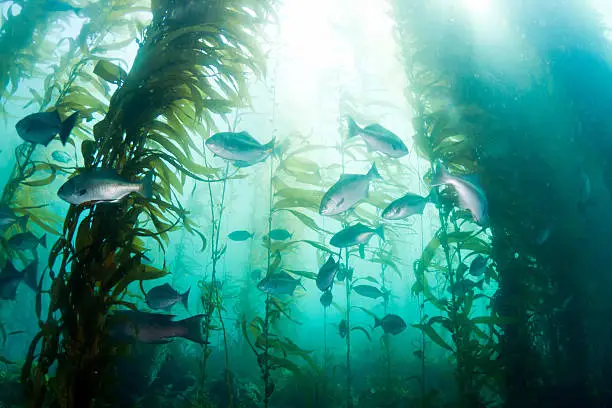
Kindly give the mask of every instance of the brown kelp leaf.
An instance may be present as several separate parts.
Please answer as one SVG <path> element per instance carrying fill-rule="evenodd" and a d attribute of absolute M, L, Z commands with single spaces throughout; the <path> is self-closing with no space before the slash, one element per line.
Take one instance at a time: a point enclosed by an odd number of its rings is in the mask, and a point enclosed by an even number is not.
<path fill-rule="evenodd" d="M 100 60 L 96 65 L 93 72 L 100 77 L 106 81 L 114 84 L 119 85 L 127 78 L 128 74 L 124 69 L 117 65 L 109 61 L 105 60 Z"/>

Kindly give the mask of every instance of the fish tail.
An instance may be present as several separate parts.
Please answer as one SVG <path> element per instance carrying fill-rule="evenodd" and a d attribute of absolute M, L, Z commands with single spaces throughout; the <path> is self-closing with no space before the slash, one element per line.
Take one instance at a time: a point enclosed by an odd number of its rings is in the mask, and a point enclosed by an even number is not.
<path fill-rule="evenodd" d="M 384 224 L 382 224 L 376 228 L 374 232 L 384 241 L 385 240 L 384 231 Z"/>
<path fill-rule="evenodd" d="M 302 281 L 300 278 L 298 281 L 298 285 L 304 289 L 306 292 L 306 288 L 303 286 Z"/>
<path fill-rule="evenodd" d="M 76 124 L 78 119 L 79 111 L 76 111 L 65 120 L 61 124 L 59 135 L 62 143 L 64 146 L 67 142 L 69 137 L 72 130 Z"/>
<path fill-rule="evenodd" d="M 374 328 L 376 328 L 382 325 L 382 320 L 377 317 L 374 317 L 375 321 Z"/>
<path fill-rule="evenodd" d="M 187 339 L 195 342 L 201 344 L 206 344 L 207 342 L 204 336 L 204 333 L 202 325 L 202 321 L 205 316 L 204 314 L 199 314 L 180 321 L 178 323 L 187 330 L 183 337 Z"/>
<path fill-rule="evenodd" d="M 438 165 L 433 175 L 431 183 L 431 186 L 437 186 L 445 184 L 447 184 L 450 177 L 450 173 L 449 175 L 447 168 L 442 164 L 438 164 Z"/>
<path fill-rule="evenodd" d="M 29 214 L 26 214 L 25 216 L 19 217 L 17 222 L 19 226 L 20 226 L 22 230 L 26 230 L 27 224 L 29 220 Z"/>
<path fill-rule="evenodd" d="M 39 291 L 38 283 L 37 268 L 37 262 L 33 261 L 31 264 L 26 267 L 23 271 L 24 276 L 23 277 L 25 283 L 29 287 L 35 292 Z"/>
<path fill-rule="evenodd" d="M 367 174 L 370 178 L 371 179 L 383 179 L 378 171 L 375 163 L 373 163 L 371 168 L 370 169 Z"/>
<path fill-rule="evenodd" d="M 42 235 L 39 241 L 41 246 L 44 248 L 47 248 L 47 235 L 46 233 Z"/>
<path fill-rule="evenodd" d="M 185 292 L 185 293 L 181 295 L 181 301 L 186 310 L 189 311 L 188 308 L 188 303 L 189 295 L 191 287 Z"/>
<path fill-rule="evenodd" d="M 152 198 L 153 191 L 152 193 L 153 187 L 153 172 L 148 172 L 142 180 L 141 183 L 141 187 L 139 191 L 142 196 L 148 199 Z"/>
<path fill-rule="evenodd" d="M 347 116 L 348 130 L 348 138 L 351 138 L 358 135 L 361 131 L 362 130 L 353 119 L 349 116 L 348 118 Z"/>
<path fill-rule="evenodd" d="M 483 287 L 485 279 L 482 279 L 478 282 L 477 282 L 475 286 L 480 290 L 482 291 L 485 288 Z"/>

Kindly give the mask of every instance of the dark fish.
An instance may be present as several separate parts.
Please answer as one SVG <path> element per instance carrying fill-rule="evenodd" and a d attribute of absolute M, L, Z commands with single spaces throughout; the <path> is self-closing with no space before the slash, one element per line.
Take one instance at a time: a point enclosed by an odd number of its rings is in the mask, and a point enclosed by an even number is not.
<path fill-rule="evenodd" d="M 0 231 L 6 231 L 10 226 L 14 224 L 18 224 L 21 228 L 25 230 L 27 223 L 29 219 L 29 215 L 25 215 L 21 217 L 19 217 L 14 213 L 12 209 L 5 205 L 0 205 Z"/>
<path fill-rule="evenodd" d="M 188 310 L 188 298 L 190 290 L 189 288 L 185 293 L 181 294 L 173 288 L 167 283 L 153 288 L 146 294 L 146 304 L 152 309 L 157 310 L 162 309 L 168 311 L 178 302 L 182 302 L 183 306 Z"/>
<path fill-rule="evenodd" d="M 174 315 L 158 314 L 132 310 L 123 310 L 115 312 L 107 318 L 107 326 L 109 330 L 109 335 L 117 341 L 138 341 L 146 343 L 166 343 L 170 342 L 172 338 L 181 337 L 202 344 L 206 343 L 203 331 L 202 321 L 206 315 L 197 315 L 178 321 L 173 321 Z"/>
<path fill-rule="evenodd" d="M 339 264 L 338 271 L 336 275 L 336 280 L 340 282 L 344 281 L 346 278 L 347 274 L 347 270 L 344 264 Z"/>
<path fill-rule="evenodd" d="M 407 326 L 405 322 L 401 317 L 394 314 L 389 314 L 381 319 L 376 318 L 374 328 L 381 326 L 384 332 L 387 334 L 397 335 L 405 330 Z"/>
<path fill-rule="evenodd" d="M 353 119 L 349 117 L 348 120 L 348 137 L 351 138 L 361 134 L 364 139 L 367 146 L 370 151 L 378 151 L 392 158 L 399 158 L 408 154 L 408 149 L 402 140 L 395 134 L 378 124 L 369 125 L 364 128 L 360 128 Z"/>
<path fill-rule="evenodd" d="M 54 111 L 51 112 L 42 112 L 29 115 L 18 121 L 15 126 L 18 134 L 24 140 L 31 143 L 47 146 L 56 135 L 59 134 L 61 143 L 65 145 L 78 118 L 78 111 L 74 113 L 62 122 L 58 112 Z"/>
<path fill-rule="evenodd" d="M 285 240 L 289 239 L 293 237 L 293 234 L 289 233 L 287 230 L 283 229 L 275 229 L 270 231 L 269 236 L 271 239 L 276 240 Z"/>
<path fill-rule="evenodd" d="M 149 173 L 139 182 L 130 182 L 119 176 L 115 170 L 111 169 L 106 169 L 97 168 L 86 170 L 69 180 L 61 186 L 58 192 L 58 196 L 63 200 L 71 204 L 77 205 L 84 204 L 93 204 L 105 202 L 112 203 L 116 203 L 131 193 L 137 193 L 146 198 L 152 198 L 153 177 L 153 173 Z"/>
<path fill-rule="evenodd" d="M 340 214 L 354 207 L 360 201 L 366 198 L 369 193 L 369 185 L 371 180 L 381 178 L 374 163 L 367 174 L 362 175 L 346 174 L 342 175 L 338 181 L 325 193 L 321 201 L 319 210 L 319 214 L 328 216 Z"/>
<path fill-rule="evenodd" d="M 341 338 L 345 338 L 347 336 L 348 332 L 348 324 L 346 319 L 342 319 L 340 323 L 339 324 L 339 334 Z"/>
<path fill-rule="evenodd" d="M 329 243 L 333 246 L 339 248 L 345 248 L 357 245 L 365 245 L 375 233 L 377 235 L 384 241 L 384 234 L 383 225 L 381 225 L 375 229 L 373 229 L 361 223 L 357 223 L 342 230 L 335 234 L 331 239 Z"/>
<path fill-rule="evenodd" d="M 415 194 L 409 193 L 391 203 L 382 211 L 382 218 L 389 220 L 397 220 L 406 218 L 418 214 L 422 214 L 427 203 L 430 202 L 430 196 L 424 197 Z"/>
<path fill-rule="evenodd" d="M 464 294 L 471 292 L 476 288 L 483 290 L 484 279 L 477 282 L 467 278 L 458 281 L 453 285 L 448 287 L 447 290 L 448 291 L 456 296 L 461 296 Z"/>
<path fill-rule="evenodd" d="M 369 285 L 357 285 L 352 288 L 355 292 L 362 296 L 374 299 L 381 297 L 386 297 L 389 295 L 376 287 Z"/>
<path fill-rule="evenodd" d="M 473 260 L 470 265 L 469 270 L 470 275 L 477 277 L 481 276 L 485 273 L 487 265 L 487 260 L 481 255 L 477 255 Z"/>
<path fill-rule="evenodd" d="M 46 238 L 46 234 L 44 234 L 39 238 L 30 232 L 26 232 L 24 233 L 20 233 L 13 236 L 7 241 L 7 244 L 10 249 L 17 250 L 29 250 L 34 251 L 40 243 L 43 248 L 47 248 Z"/>
<path fill-rule="evenodd" d="M 266 293 L 277 295 L 292 295 L 298 285 L 303 287 L 300 279 L 296 279 L 284 271 L 282 271 L 268 275 L 257 284 L 258 289 Z"/>
<path fill-rule="evenodd" d="M 228 233 L 228 238 L 233 241 L 245 241 L 253 237 L 255 235 L 245 230 L 236 230 L 238 231 L 234 231 L 229 234 Z"/>
<path fill-rule="evenodd" d="M 319 289 L 324 292 L 328 290 L 332 287 L 334 278 L 339 268 L 339 266 L 331 254 L 326 262 L 326 263 L 321 266 L 317 275 L 316 284 Z"/>
<path fill-rule="evenodd" d="M 239 167 L 247 167 L 250 165 L 255 164 L 264 160 L 271 154 L 274 148 L 275 140 L 274 138 L 266 144 L 262 145 L 247 132 L 243 131 L 238 133 L 232 132 L 223 132 L 215 134 L 206 140 L 206 146 L 215 154 L 221 158 L 239 163 Z"/>
<path fill-rule="evenodd" d="M 251 279 L 258 281 L 262 278 L 262 272 L 264 272 L 260 269 L 255 269 L 251 271 Z"/>
<path fill-rule="evenodd" d="M 55 161 L 66 164 L 71 162 L 72 158 L 67 152 L 59 150 L 55 150 L 57 151 L 52 152 L 51 156 Z"/>
<path fill-rule="evenodd" d="M 331 290 L 328 290 L 323 293 L 320 298 L 320 302 L 325 308 L 330 306 L 332 302 L 333 298 L 333 296 Z"/>
<path fill-rule="evenodd" d="M 81 9 L 59 0 L 46 0 L 43 4 L 43 9 L 50 12 L 63 12 L 72 11 L 79 15 Z"/>
<path fill-rule="evenodd" d="M 470 210 L 475 221 L 481 225 L 485 225 L 488 220 L 488 202 L 477 175 L 473 175 L 455 176 L 451 175 L 443 165 L 439 165 L 431 185 L 436 186 L 449 184 L 453 186 L 458 196 L 461 207 Z"/>
<path fill-rule="evenodd" d="M 38 291 L 37 272 L 37 262 L 33 262 L 25 268 L 20 273 L 9 260 L 0 273 L 0 299 L 9 300 L 14 300 L 16 297 L 16 292 L 19 285 L 22 281 L 35 291 Z"/>

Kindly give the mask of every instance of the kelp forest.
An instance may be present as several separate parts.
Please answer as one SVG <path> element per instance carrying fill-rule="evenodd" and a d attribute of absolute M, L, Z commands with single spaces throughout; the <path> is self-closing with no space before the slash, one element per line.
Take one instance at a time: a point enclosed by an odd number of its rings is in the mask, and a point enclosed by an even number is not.
<path fill-rule="evenodd" d="M 611 292 L 612 180 L 612 8 L 603 0 L 310 0 L 0 0 L 0 188 L 0 408 L 276 408 L 394 408 L 575 408 L 612 406 L 612 313 Z"/>

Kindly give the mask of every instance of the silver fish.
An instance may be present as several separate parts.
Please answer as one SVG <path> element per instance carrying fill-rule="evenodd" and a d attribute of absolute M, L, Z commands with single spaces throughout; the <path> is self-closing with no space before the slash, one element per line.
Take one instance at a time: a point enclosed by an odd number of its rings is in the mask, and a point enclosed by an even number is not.
<path fill-rule="evenodd" d="M 316 280 L 316 284 L 319 289 L 324 292 L 330 289 L 333 284 L 334 278 L 339 269 L 339 265 L 334 259 L 331 254 L 326 262 L 326 263 L 321 266 L 318 273 Z"/>
<path fill-rule="evenodd" d="M 393 314 L 389 314 L 381 319 L 376 318 L 374 328 L 378 327 L 380 326 L 386 334 L 390 334 L 395 335 L 399 334 L 405 330 L 407 326 L 404 320 L 400 316 Z"/>
<path fill-rule="evenodd" d="M 51 156 L 55 161 L 66 164 L 71 162 L 72 158 L 67 152 L 59 150 L 55 150 L 57 151 L 52 152 Z"/>
<path fill-rule="evenodd" d="M 374 234 L 378 235 L 384 241 L 384 225 L 381 225 L 375 229 L 373 229 L 361 223 L 357 223 L 342 230 L 335 234 L 331 239 L 329 243 L 333 246 L 339 248 L 345 248 L 357 245 L 365 245 Z"/>
<path fill-rule="evenodd" d="M 480 183 L 477 175 L 473 175 L 455 176 L 451 175 L 443 165 L 439 165 L 432 181 L 432 186 L 447 185 L 452 185 L 457 193 L 461 207 L 470 210 L 475 221 L 481 225 L 486 225 L 488 221 L 488 201 Z"/>
<path fill-rule="evenodd" d="M 146 293 L 146 304 L 152 309 L 157 310 L 162 309 L 168 311 L 176 304 L 180 302 L 182 303 L 186 310 L 188 310 L 188 298 L 190 290 L 189 288 L 185 293 L 181 294 L 173 288 L 167 283 L 153 288 Z"/>
<path fill-rule="evenodd" d="M 485 273 L 487 265 L 487 260 L 481 255 L 477 255 L 472 261 L 469 268 L 469 272 L 471 276 L 477 277 L 481 276 Z"/>
<path fill-rule="evenodd" d="M 206 140 L 206 146 L 215 154 L 221 158 L 239 163 L 238 167 L 246 167 L 264 160 L 272 153 L 275 142 L 274 138 L 269 142 L 263 145 L 256 140 L 247 131 L 237 133 L 233 132 L 223 132 L 215 134 Z"/>
<path fill-rule="evenodd" d="M 238 231 L 234 231 L 229 234 L 228 233 L 228 238 L 233 241 L 245 241 L 253 237 L 255 235 L 245 230 L 236 230 Z"/>
<path fill-rule="evenodd" d="M 101 169 L 97 168 L 86 170 L 69 180 L 61 186 L 58 192 L 58 196 L 63 200 L 71 204 L 77 205 L 84 204 L 92 204 L 104 202 L 118 202 L 131 193 L 137 193 L 146 198 L 152 198 L 152 180 L 153 174 L 149 173 L 139 182 L 130 182 L 119 176 L 115 170 L 109 169 Z"/>
<path fill-rule="evenodd" d="M 328 216 L 340 214 L 354 207 L 360 201 L 366 198 L 369 193 L 369 185 L 371 180 L 381 178 L 374 163 L 367 174 L 362 175 L 346 174 L 342 175 L 338 181 L 325 193 L 320 204 L 319 213 Z"/>
<path fill-rule="evenodd" d="M 408 193 L 402 197 L 390 203 L 382 212 L 382 218 L 389 220 L 397 220 L 406 218 L 418 214 L 422 214 L 427 203 L 431 202 L 430 196 L 424 197 L 412 193 Z"/>
<path fill-rule="evenodd" d="M 269 236 L 271 239 L 276 240 L 285 240 L 293 238 L 293 234 L 284 229 L 275 229 L 270 231 Z"/>
<path fill-rule="evenodd" d="M 348 137 L 351 138 L 361 134 L 363 137 L 369 150 L 374 151 L 378 151 L 392 158 L 399 158 L 408 154 L 408 149 L 402 140 L 395 134 L 378 124 L 374 124 L 367 126 L 364 128 L 359 127 L 355 121 L 349 117 L 348 120 Z"/>
<path fill-rule="evenodd" d="M 69 116 L 66 120 L 62 122 L 58 112 L 53 110 L 52 112 L 42 112 L 29 115 L 18 121 L 15 127 L 20 137 L 24 140 L 31 143 L 47 146 L 56 135 L 59 134 L 61 143 L 65 145 L 78 118 L 78 111 Z"/>
<path fill-rule="evenodd" d="M 7 242 L 8 247 L 13 250 L 21 250 L 19 251 L 29 250 L 34 251 L 40 243 L 43 248 L 47 248 L 46 238 L 46 234 L 44 234 L 39 238 L 30 232 L 26 232 L 17 234 L 11 237 Z"/>
<path fill-rule="evenodd" d="M 285 271 L 281 271 L 264 277 L 257 285 L 258 289 L 268 294 L 281 295 L 293 295 L 294 292 L 298 285 L 303 287 L 300 279 L 295 279 Z"/>
<path fill-rule="evenodd" d="M 381 297 L 386 298 L 389 294 L 382 292 L 379 288 L 369 285 L 357 285 L 352 288 L 356 293 L 362 296 L 374 299 Z"/>
<path fill-rule="evenodd" d="M 5 205 L 0 205 L 0 231 L 4 231 L 14 224 L 18 224 L 22 229 L 25 229 L 29 219 L 29 215 L 25 215 L 21 217 L 18 217 L 11 208 Z"/>
<path fill-rule="evenodd" d="M 325 308 L 330 306 L 333 300 L 333 296 L 331 290 L 327 291 L 325 291 L 321 296 L 320 298 L 320 302 Z"/>
<path fill-rule="evenodd" d="M 107 318 L 107 326 L 111 337 L 119 341 L 138 341 L 146 343 L 166 343 L 170 342 L 172 338 L 181 337 L 202 344 L 206 343 L 205 337 L 202 328 L 202 321 L 205 315 L 197 315 L 178 321 L 173 321 L 174 315 L 158 314 L 132 310 L 123 310 L 115 312 Z"/>

